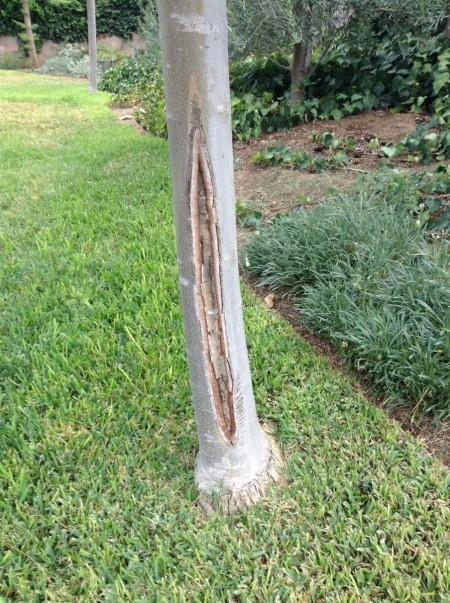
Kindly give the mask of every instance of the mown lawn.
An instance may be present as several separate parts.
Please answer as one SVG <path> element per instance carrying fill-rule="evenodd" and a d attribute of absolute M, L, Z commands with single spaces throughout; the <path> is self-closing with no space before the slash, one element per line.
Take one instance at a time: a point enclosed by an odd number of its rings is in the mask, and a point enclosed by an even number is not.
<path fill-rule="evenodd" d="M 264 503 L 241 517 L 205 519 L 196 505 L 193 472 L 196 444 L 179 305 L 167 148 L 165 141 L 141 136 L 127 125 L 116 123 L 105 94 L 88 95 L 85 83 L 0 71 L 0 601 L 29 603 L 194 601 L 291 602 L 448 601 L 450 553 L 448 475 L 441 465 L 359 394 L 282 321 L 245 290 L 245 314 L 256 396 L 260 415 L 272 426 L 289 462 L 288 484 L 274 489 Z"/>

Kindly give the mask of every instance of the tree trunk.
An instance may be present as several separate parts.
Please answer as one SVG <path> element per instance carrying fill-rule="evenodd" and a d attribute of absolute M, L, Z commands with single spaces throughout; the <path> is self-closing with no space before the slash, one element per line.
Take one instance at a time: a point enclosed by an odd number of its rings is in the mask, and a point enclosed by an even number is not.
<path fill-rule="evenodd" d="M 290 101 L 294 103 L 302 97 L 304 92 L 303 81 L 308 74 L 311 64 L 312 57 L 311 26 L 311 21 L 312 3 L 308 0 L 297 0 L 294 5 L 293 10 L 297 19 L 300 24 L 301 41 L 294 44 L 292 61 L 290 67 L 292 89 Z"/>
<path fill-rule="evenodd" d="M 32 66 L 33 70 L 39 66 L 34 37 L 33 31 L 28 0 L 22 0 L 22 9 L 24 20 L 26 34 L 28 41 L 28 48 Z"/>
<path fill-rule="evenodd" d="M 176 228 L 180 288 L 182 301 L 187 352 L 199 444 L 195 475 L 201 503 L 207 512 L 218 510 L 232 514 L 254 503 L 265 491 L 269 483 L 278 480 L 283 462 L 276 446 L 263 430 L 257 420 L 245 340 L 237 258 L 230 96 L 228 66 L 226 9 L 225 0 L 159 0 L 159 13 Z"/>
<path fill-rule="evenodd" d="M 303 96 L 304 90 L 302 83 L 308 74 L 311 65 L 312 53 L 311 47 L 306 41 L 294 43 L 293 58 L 290 66 L 291 80 L 293 86 L 290 101 L 293 103 L 298 100 Z"/>
<path fill-rule="evenodd" d="M 94 93 L 97 89 L 97 40 L 96 21 L 95 0 L 87 0 L 87 9 L 88 31 L 89 61 L 89 86 L 88 90 Z"/>

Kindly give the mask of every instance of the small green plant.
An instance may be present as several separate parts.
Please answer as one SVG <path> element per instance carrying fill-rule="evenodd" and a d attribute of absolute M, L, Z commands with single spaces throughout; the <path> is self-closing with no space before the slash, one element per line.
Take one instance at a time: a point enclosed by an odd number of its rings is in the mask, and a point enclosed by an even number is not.
<path fill-rule="evenodd" d="M 258 152 L 252 157 L 252 161 L 264 166 L 275 165 L 285 165 L 293 169 L 306 170 L 313 172 L 317 172 L 337 169 L 349 163 L 348 155 L 342 150 L 338 151 L 325 156 L 315 156 L 302 150 L 292 151 L 291 148 L 278 141 L 275 145 L 268 146 L 264 152 Z"/>
<path fill-rule="evenodd" d="M 258 152 L 252 157 L 252 161 L 265 166 L 282 164 L 284 163 L 289 164 L 292 160 L 293 154 L 290 148 L 282 143 L 278 142 L 276 144 L 267 146 L 264 152 Z"/>
<path fill-rule="evenodd" d="M 378 171 L 375 175 L 370 175 L 362 179 L 363 184 L 369 188 L 377 198 L 381 198 L 401 211 L 407 210 L 415 220 L 420 220 L 421 226 L 435 237 L 441 235 L 447 237 L 450 233 L 450 167 L 442 165 L 431 172 L 427 171 L 408 173 L 386 166 Z"/>
<path fill-rule="evenodd" d="M 253 204 L 244 204 L 241 200 L 237 200 L 236 207 L 236 215 L 239 225 L 245 228 L 259 228 L 262 223 L 262 212 L 255 208 Z"/>
<path fill-rule="evenodd" d="M 0 52 L 0 70 L 18 70 L 26 68 L 27 64 L 25 58 L 21 53 L 9 52 Z"/>
<path fill-rule="evenodd" d="M 311 136 L 311 140 L 319 145 L 325 150 L 333 151 L 334 150 L 351 151 L 355 149 L 356 143 L 354 139 L 350 138 L 346 140 L 336 138 L 334 133 L 330 132 L 325 132 L 320 134 L 315 133 Z"/>
<path fill-rule="evenodd" d="M 99 44 L 97 50 L 97 55 L 98 59 L 107 59 L 119 62 L 129 56 L 127 52 L 114 48 L 105 44 Z"/>

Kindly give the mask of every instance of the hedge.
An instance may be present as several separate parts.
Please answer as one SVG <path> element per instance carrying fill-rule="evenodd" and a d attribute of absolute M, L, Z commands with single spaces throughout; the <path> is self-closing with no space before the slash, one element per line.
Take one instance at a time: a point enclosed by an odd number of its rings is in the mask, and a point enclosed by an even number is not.
<path fill-rule="evenodd" d="M 41 0 L 30 5 L 32 22 L 37 26 L 37 32 L 41 39 L 47 39 L 57 42 L 80 42 L 87 38 L 86 4 L 79 0 L 74 0 L 69 3 L 55 3 L 50 0 Z M 126 0 L 97 0 L 96 6 L 97 22 L 97 30 L 99 35 L 116 35 L 126 39 L 131 37 L 132 33 L 139 31 L 143 14 L 142 3 Z M 0 35 L 18 35 L 22 30 L 21 24 L 23 20 L 20 0 L 0 0 Z"/>

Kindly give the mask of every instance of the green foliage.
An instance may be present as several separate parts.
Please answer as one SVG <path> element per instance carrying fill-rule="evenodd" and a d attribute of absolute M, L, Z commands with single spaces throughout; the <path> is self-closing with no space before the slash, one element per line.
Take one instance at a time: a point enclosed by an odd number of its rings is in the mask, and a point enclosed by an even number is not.
<path fill-rule="evenodd" d="M 97 49 L 97 55 L 98 59 L 105 59 L 113 61 L 119 62 L 123 60 L 130 55 L 125 51 L 118 50 L 104 44 L 98 44 Z"/>
<path fill-rule="evenodd" d="M 385 35 L 369 55 L 363 53 L 362 48 L 345 45 L 340 46 L 324 60 L 310 79 L 307 89 L 308 95 L 321 98 L 319 112 L 329 113 L 332 107 L 337 107 L 344 116 L 378 106 L 389 106 L 432 110 L 436 100 L 444 91 L 435 87 L 439 72 L 438 65 L 447 54 L 449 47 L 449 40 L 441 36 L 426 39 L 414 38 L 409 34 L 400 38 Z"/>
<path fill-rule="evenodd" d="M 0 55 L 0 69 L 7 70 L 18 70 L 23 69 L 27 66 L 25 58 L 21 53 L 6 52 L 2 52 Z"/>
<path fill-rule="evenodd" d="M 320 2 L 312 2 L 308 0 L 278 0 L 278 2 L 254 2 L 250 0 L 229 0 L 228 5 L 228 18 L 230 26 L 230 39 L 233 56 L 241 57 L 250 54 L 268 55 L 274 51 L 285 55 L 285 61 L 289 60 L 293 45 L 301 41 L 306 42 L 313 50 L 317 45 L 328 49 L 345 42 L 363 47 L 364 54 L 368 54 L 381 35 L 387 31 L 396 35 L 410 33 L 417 37 L 422 37 L 438 30 L 446 16 L 448 8 L 446 0 L 434 0 L 430 3 L 420 2 L 413 0 L 326 0 Z"/>
<path fill-rule="evenodd" d="M 87 51 L 76 44 L 67 44 L 58 54 L 48 58 L 45 62 L 43 66 L 36 70 L 36 73 L 52 75 L 65 75 L 74 77 L 85 78 L 89 77 L 89 57 Z"/>
<path fill-rule="evenodd" d="M 382 169 L 372 176 L 368 176 L 364 181 L 365 185 L 378 197 L 402 211 L 406 210 L 415 220 L 419 220 L 421 225 L 434 237 L 450 235 L 450 167 L 438 167 L 434 172 L 415 172 L 406 174 L 397 170 L 388 169 Z"/>
<path fill-rule="evenodd" d="M 287 146 L 279 142 L 272 146 L 268 146 L 264 152 L 259 152 L 252 157 L 252 161 L 264 166 L 273 165 L 284 165 L 296 169 L 306 169 L 312 172 L 319 172 L 327 170 L 334 170 L 338 167 L 349 164 L 349 158 L 343 150 L 331 151 L 332 148 L 337 149 L 339 146 L 331 147 L 332 141 L 339 145 L 342 141 L 334 139 L 333 135 L 329 133 L 324 133 L 329 135 L 329 137 L 324 136 L 326 141 L 330 146 L 330 153 L 326 156 L 319 155 L 315 156 L 302 150 L 293 151 Z"/>
<path fill-rule="evenodd" d="M 130 56 L 126 57 L 117 65 L 106 73 L 100 82 L 99 89 L 115 94 L 126 100 L 128 96 L 133 96 L 145 88 L 149 80 L 155 77 L 156 72 L 161 73 L 160 67 L 156 64 L 154 60 L 145 53 L 140 52 L 134 57 Z"/>
<path fill-rule="evenodd" d="M 235 88 L 232 94 L 234 131 L 237 137 L 245 141 L 258 136 L 262 132 L 268 132 L 298 124 L 301 120 L 318 119 L 337 119 L 381 106 L 397 107 L 403 110 L 427 110 L 435 114 L 442 132 L 442 142 L 439 142 L 437 154 L 448 153 L 450 137 L 448 133 L 449 91 L 449 63 L 450 41 L 442 36 L 438 36 L 424 40 L 407 35 L 400 38 L 385 35 L 370 54 L 365 53 L 363 48 L 341 45 L 318 66 L 315 72 L 305 83 L 305 91 L 303 96 L 294 106 L 289 103 L 290 92 L 279 92 L 285 81 L 284 71 L 272 64 L 270 69 L 275 71 L 274 80 L 277 84 L 263 97 L 260 86 L 270 60 L 255 59 L 252 73 L 252 62 L 238 64 L 238 77 L 231 77 L 232 86 L 245 84 L 245 89 Z M 245 78 L 240 75 L 244 70 Z"/>
<path fill-rule="evenodd" d="M 164 96 L 163 79 L 160 65 L 153 55 L 149 55 L 145 53 L 139 53 L 134 57 L 127 57 L 116 66 L 109 70 L 100 81 L 99 89 L 115 94 L 119 103 L 124 103 L 139 106 L 134 113 L 135 119 L 145 130 L 154 135 L 165 137 L 167 133 Z"/>
<path fill-rule="evenodd" d="M 32 22 L 36 25 L 38 33 L 42 39 L 49 39 L 55 42 L 79 42 L 87 40 L 86 4 L 81 0 L 62 1 L 48 0 L 41 0 L 37 2 L 30 2 L 30 10 Z M 140 2 L 130 2 L 126 0 L 96 0 L 97 29 L 98 35 L 116 35 L 126 38 L 130 38 L 131 34 L 139 31 L 143 15 L 143 10 Z M 16 0 L 0 0 L 0 35 L 16 35 L 20 32 L 23 19 L 20 2 Z"/>
<path fill-rule="evenodd" d="M 424 240 L 420 218 L 413 217 L 408 209 L 392 204 L 392 188 L 384 195 L 382 185 L 374 192 L 366 181 L 353 196 L 340 195 L 330 202 L 309 210 L 301 209 L 289 216 L 281 216 L 274 225 L 264 230 L 251 242 L 246 251 L 246 265 L 250 274 L 257 277 L 259 283 L 274 288 L 286 287 L 295 295 L 301 295 L 297 302 L 302 316 L 315 331 L 326 334 L 355 366 L 366 374 L 392 400 L 410 404 L 416 409 L 442 417 L 450 415 L 450 256 L 448 247 L 430 246 Z"/>
<path fill-rule="evenodd" d="M 237 221 L 241 227 L 248 228 L 259 228 L 262 223 L 262 212 L 258 209 L 252 203 L 243 204 L 239 199 L 236 203 L 236 213 Z"/>
<path fill-rule="evenodd" d="M 7 72 L 0 74 L 1 149 L 0 198 L 0 542 L 0 599 L 28 603 L 183 601 L 288 603 L 298 601 L 428 603 L 445 601 L 448 590 L 448 474 L 415 440 L 353 390 L 347 379 L 316 353 L 281 319 L 268 310 L 244 287 L 244 307 L 255 395 L 261 417 L 273 425 L 288 460 L 287 485 L 274 488 L 264 503 L 233 519 L 216 516 L 206 521 L 196 505 L 193 471 L 197 443 L 184 344 L 178 285 L 167 142 L 138 135 L 132 128 L 117 123 L 107 107 L 107 95 L 87 93 L 86 84 Z"/>
<path fill-rule="evenodd" d="M 98 35 L 116 35 L 126 39 L 131 38 L 132 34 L 140 31 L 143 15 L 143 10 L 144 2 L 131 2 L 128 0 L 96 0 L 97 23 Z"/>
<path fill-rule="evenodd" d="M 252 57 L 232 63 L 230 73 L 232 117 L 233 132 L 235 137 L 246 142 L 251 138 L 259 137 L 261 133 L 277 131 L 311 119 L 336 119 L 380 106 L 394 106 L 401 109 L 428 110 L 435 113 L 435 123 L 441 131 L 438 148 L 433 157 L 448 153 L 450 138 L 448 133 L 449 87 L 447 70 L 450 42 L 441 36 L 424 41 L 407 36 L 400 39 L 385 36 L 369 57 L 360 50 L 343 45 L 328 57 L 306 84 L 304 96 L 293 106 L 290 102 L 289 80 L 285 72 L 267 57 Z M 135 101 L 141 105 L 144 123 L 153 120 L 152 111 L 156 112 L 155 121 L 159 123 L 163 116 L 162 84 L 150 83 L 161 91 L 153 95 L 146 92 L 150 79 L 155 78 L 156 71 L 160 74 L 157 57 L 152 53 L 140 55 L 109 71 L 103 85 L 104 89 L 119 95 L 119 101 L 127 98 L 131 90 Z M 272 55 L 275 60 L 282 61 L 282 55 Z"/>

